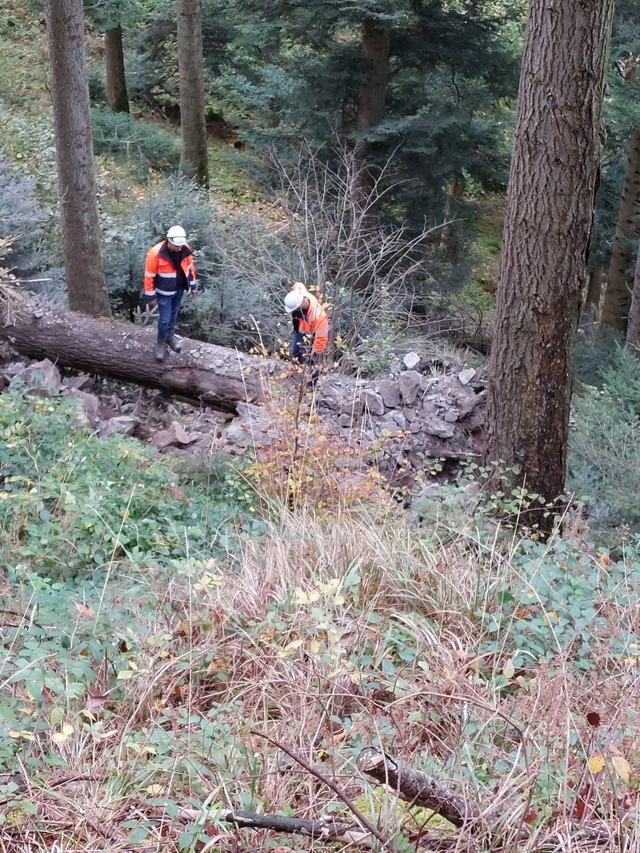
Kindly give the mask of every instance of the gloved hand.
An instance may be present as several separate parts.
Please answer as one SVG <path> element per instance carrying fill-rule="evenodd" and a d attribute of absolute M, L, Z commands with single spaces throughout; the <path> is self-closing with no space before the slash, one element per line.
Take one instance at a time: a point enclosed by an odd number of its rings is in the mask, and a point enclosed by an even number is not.
<path fill-rule="evenodd" d="M 153 324 L 158 318 L 158 314 L 159 314 L 156 302 L 150 303 L 144 302 L 144 306 L 138 305 L 133 312 L 133 319 L 136 324 L 141 325 L 145 327 Z"/>
<path fill-rule="evenodd" d="M 194 280 L 190 282 L 189 283 L 188 293 L 189 297 L 193 297 L 197 295 L 198 289 L 198 280 Z"/>
<path fill-rule="evenodd" d="M 145 306 L 152 308 L 156 306 L 157 302 L 156 295 L 154 294 L 150 294 L 144 293 L 143 297 Z"/>

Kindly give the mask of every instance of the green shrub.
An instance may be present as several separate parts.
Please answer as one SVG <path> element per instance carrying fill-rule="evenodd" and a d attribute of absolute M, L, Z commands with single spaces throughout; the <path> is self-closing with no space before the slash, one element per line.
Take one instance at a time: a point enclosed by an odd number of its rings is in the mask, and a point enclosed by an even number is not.
<path fill-rule="evenodd" d="M 116 113 L 96 107 L 92 109 L 93 146 L 96 154 L 111 154 L 119 156 L 134 167 L 151 168 L 158 171 L 171 171 L 179 167 L 180 149 L 175 135 L 154 124 L 133 119 L 128 113 Z"/>
<path fill-rule="evenodd" d="M 44 229 L 51 216 L 51 210 L 39 202 L 36 195 L 36 180 L 23 169 L 21 170 L 8 159 L 4 152 L 0 149 L 0 241 L 9 238 L 12 242 L 6 258 L 9 265 L 28 269 L 39 268 L 43 262 L 39 248 Z"/>
<path fill-rule="evenodd" d="M 230 503 L 219 477 L 209 478 L 206 489 L 194 488 L 187 494 L 177 486 L 178 479 L 168 459 L 154 460 L 151 451 L 135 440 L 117 436 L 102 441 L 88 431 L 73 427 L 78 407 L 75 402 L 26 397 L 16 391 L 0 395 L 0 434 L 3 440 L 0 450 L 0 566 L 11 572 L 18 563 L 53 579 L 99 575 L 115 563 L 166 566 L 178 559 L 211 555 L 225 531 L 226 519 L 238 513 L 239 507 Z"/>
<path fill-rule="evenodd" d="M 484 619 L 486 652 L 511 651 L 514 666 L 529 668 L 543 661 L 550 661 L 558 655 L 569 655 L 580 670 L 594 667 L 597 648 L 621 660 L 639 655 L 638 638 L 635 628 L 635 605 L 640 587 L 638 554 L 630 550 L 620 562 L 613 562 L 604 550 L 597 554 L 589 555 L 574 543 L 556 539 L 552 544 L 524 541 L 512 558 L 514 573 L 495 589 L 491 599 L 477 615 Z"/>
<path fill-rule="evenodd" d="M 586 501 L 589 509 L 589 523 L 593 530 L 607 539 L 612 536 L 614 529 L 625 526 L 636 532 L 640 530 L 640 507 L 636 499 L 640 456 L 638 413 L 640 409 L 640 362 L 617 347 L 599 373 L 601 389 L 585 386 L 573 398 L 573 416 L 568 458 L 567 489 Z"/>

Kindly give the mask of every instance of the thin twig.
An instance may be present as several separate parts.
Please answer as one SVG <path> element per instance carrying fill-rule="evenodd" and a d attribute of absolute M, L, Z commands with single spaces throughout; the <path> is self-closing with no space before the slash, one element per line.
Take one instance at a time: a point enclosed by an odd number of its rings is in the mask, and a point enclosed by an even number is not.
<path fill-rule="evenodd" d="M 378 830 L 358 808 L 352 800 L 331 780 L 312 766 L 303 758 L 295 754 L 277 740 L 263 733 L 256 731 L 250 731 L 254 735 L 263 738 L 282 751 L 316 778 L 332 790 L 349 809 L 360 823 L 366 829 L 391 853 L 397 853 L 395 847 L 391 841 Z"/>

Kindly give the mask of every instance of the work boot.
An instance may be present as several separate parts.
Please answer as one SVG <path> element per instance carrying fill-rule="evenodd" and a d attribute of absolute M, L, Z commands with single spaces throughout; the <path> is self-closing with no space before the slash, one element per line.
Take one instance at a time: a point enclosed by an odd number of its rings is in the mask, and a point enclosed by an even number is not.
<path fill-rule="evenodd" d="M 181 342 L 173 333 L 168 336 L 166 340 L 166 344 L 173 352 L 180 353 L 182 348 Z"/>
<path fill-rule="evenodd" d="M 160 342 L 157 342 L 155 346 L 154 353 L 154 357 L 157 362 L 163 362 L 165 358 L 165 345 L 164 341 Z"/>

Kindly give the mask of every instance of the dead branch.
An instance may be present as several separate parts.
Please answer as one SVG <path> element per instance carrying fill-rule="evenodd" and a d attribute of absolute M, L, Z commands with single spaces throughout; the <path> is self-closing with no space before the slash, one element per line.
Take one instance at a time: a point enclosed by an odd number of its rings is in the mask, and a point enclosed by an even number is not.
<path fill-rule="evenodd" d="M 260 814 L 242 810 L 238 811 L 224 810 L 216 813 L 216 818 L 226 823 L 232 824 L 240 828 L 267 829 L 280 833 L 299 834 L 315 839 L 331 842 L 348 843 L 360 846 L 372 847 L 373 839 L 369 832 L 363 831 L 353 825 L 345 825 L 328 818 L 323 818 L 313 821 L 301 819 L 275 814 Z M 206 823 L 206 814 L 198 810 L 185 808 L 180 810 L 178 816 L 184 819 L 195 821 L 204 818 Z"/>
<path fill-rule="evenodd" d="M 391 841 L 382 834 L 362 813 L 348 796 L 337 785 L 318 770 L 314 768 L 305 760 L 291 751 L 278 741 L 258 731 L 252 731 L 251 733 L 265 739 L 280 749 L 293 760 L 305 769 L 333 791 L 349 809 L 359 822 L 373 836 L 391 853 L 396 853 L 395 848 Z"/>
<path fill-rule="evenodd" d="M 458 828 L 466 827 L 479 819 L 480 811 L 478 805 L 467 801 L 453 793 L 449 788 L 421 771 L 412 768 L 377 749 L 372 747 L 363 749 L 357 758 L 357 766 L 360 771 L 391 788 L 400 798 L 412 804 L 428 808 L 444 818 Z"/>

